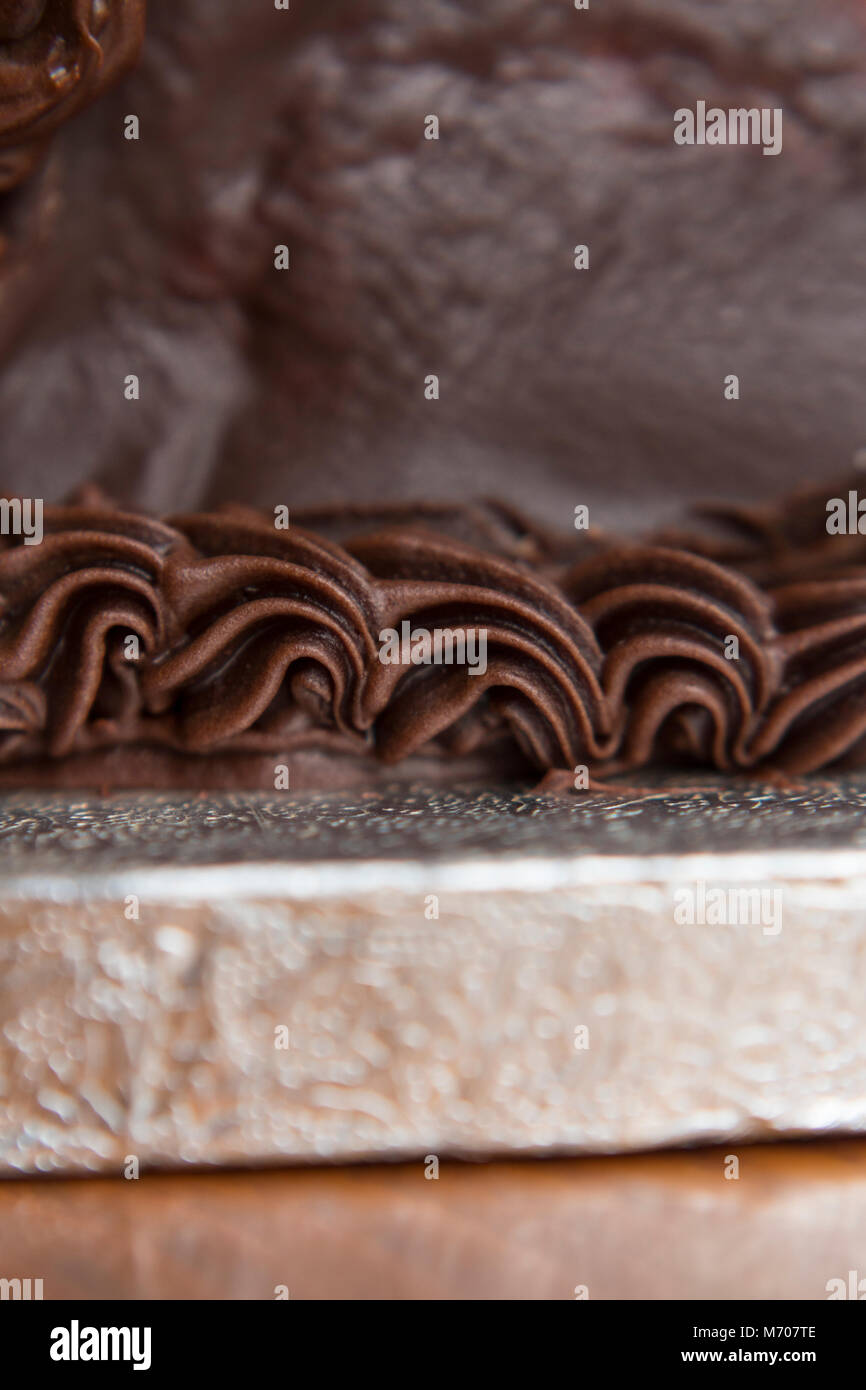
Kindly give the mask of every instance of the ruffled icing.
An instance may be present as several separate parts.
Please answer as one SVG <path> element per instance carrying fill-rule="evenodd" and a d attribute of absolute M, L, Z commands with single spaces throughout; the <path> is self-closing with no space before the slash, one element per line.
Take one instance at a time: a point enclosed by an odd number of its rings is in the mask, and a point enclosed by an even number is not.
<path fill-rule="evenodd" d="M 272 518 L 240 506 L 156 522 L 89 494 L 74 505 L 45 509 L 41 544 L 0 536 L 0 765 L 83 759 L 109 750 L 145 748 L 196 761 L 224 754 L 287 761 L 300 750 L 392 766 L 420 754 L 447 761 L 478 755 L 494 773 L 514 753 L 543 773 L 585 766 L 593 777 L 676 761 L 728 771 L 774 766 L 800 774 L 838 761 L 861 763 L 866 755 L 866 537 L 828 535 L 825 495 L 799 498 L 771 510 L 705 513 L 702 526 L 648 544 L 602 536 L 562 541 L 500 506 L 347 509 L 293 517 L 290 530 L 276 530 Z M 382 632 L 408 630 L 486 636 L 485 665 L 385 663 L 380 658 Z"/>

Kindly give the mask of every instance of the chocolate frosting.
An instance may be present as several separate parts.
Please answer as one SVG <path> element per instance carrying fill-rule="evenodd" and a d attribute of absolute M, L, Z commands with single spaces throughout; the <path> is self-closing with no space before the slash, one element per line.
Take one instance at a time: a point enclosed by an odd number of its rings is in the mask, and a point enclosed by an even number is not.
<path fill-rule="evenodd" d="M 716 1 L 612 0 L 580 12 L 557 0 L 528 5 L 349 0 L 279 11 L 267 0 L 150 0 L 143 47 L 144 0 L 0 0 L 0 475 L 13 491 L 54 501 L 95 478 L 121 505 L 90 493 L 48 512 L 41 546 L 0 538 L 0 783 L 273 786 L 275 762 L 287 762 L 297 785 L 369 780 L 406 769 L 442 778 L 589 767 L 603 777 L 677 759 L 715 768 L 805 770 L 862 757 L 860 639 L 866 564 L 860 536 L 827 536 L 824 503 L 831 490 L 771 503 L 797 479 L 831 477 L 865 444 L 866 292 L 863 279 L 866 8 L 849 0 Z M 697 102 L 784 109 L 784 150 L 680 148 L 672 140 L 672 112 Z M 488 632 L 488 670 L 382 664 L 378 633 L 401 624 Z M 764 504 L 705 509 L 692 526 L 634 542 L 619 535 L 711 489 Z M 273 507 L 321 502 L 282 534 L 272 527 Z M 578 504 L 591 509 L 589 535 L 562 539 Z M 140 118 L 139 140 L 123 139 L 126 114 Z M 589 269 L 574 268 L 574 243 L 589 247 Z M 440 119 L 439 141 L 423 139 L 429 112 Z M 729 372 L 741 381 L 737 401 L 722 392 Z M 290 250 L 289 272 L 276 268 L 276 247 Z"/>
<path fill-rule="evenodd" d="M 42 544 L 0 538 L 0 784 L 18 784 L 50 774 L 59 784 L 273 785 L 276 768 L 301 766 L 303 785 L 337 784 L 424 761 L 446 779 L 473 767 L 487 776 L 522 768 L 567 774 L 584 765 L 594 778 L 676 761 L 724 771 L 774 767 L 795 774 L 866 757 L 866 537 L 827 535 L 825 490 L 778 507 L 713 518 L 713 534 L 690 530 L 659 544 L 578 535 L 568 544 L 497 506 L 342 511 L 295 517 L 289 530 L 275 530 L 274 518 L 239 505 L 157 521 L 116 508 L 94 493 L 45 513 Z M 486 671 L 472 673 L 467 665 L 383 663 L 380 634 L 406 622 L 412 630 L 486 633 Z"/>

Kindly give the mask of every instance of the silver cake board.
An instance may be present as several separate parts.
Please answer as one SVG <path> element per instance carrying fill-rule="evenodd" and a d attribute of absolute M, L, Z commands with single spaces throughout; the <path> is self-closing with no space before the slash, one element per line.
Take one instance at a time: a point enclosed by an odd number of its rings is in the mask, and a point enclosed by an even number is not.
<path fill-rule="evenodd" d="M 866 782 L 849 780 L 792 791 L 740 784 L 640 795 L 610 792 L 557 799 L 500 791 L 395 790 L 297 797 L 270 794 L 73 796 L 9 795 L 0 799 L 0 1174 L 107 1172 L 164 1167 L 624 1151 L 663 1145 L 866 1131 Z"/>

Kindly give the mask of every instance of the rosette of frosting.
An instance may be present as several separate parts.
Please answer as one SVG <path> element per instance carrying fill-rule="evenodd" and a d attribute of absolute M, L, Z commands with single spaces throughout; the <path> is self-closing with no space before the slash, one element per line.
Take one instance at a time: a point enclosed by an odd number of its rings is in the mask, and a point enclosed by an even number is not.
<path fill-rule="evenodd" d="M 266 518 L 236 507 L 214 515 L 177 518 L 174 523 L 180 541 L 167 566 L 164 581 L 165 598 L 184 639 L 149 667 L 144 683 L 149 712 L 175 711 L 179 746 L 197 752 L 245 735 L 243 747 L 272 746 L 276 736 L 286 747 L 324 735 L 339 734 L 337 742 L 362 740 L 371 722 L 363 701 L 365 676 L 376 656 L 372 627 L 376 608 L 369 580 L 361 566 L 337 546 L 295 527 L 280 533 Z"/>
<path fill-rule="evenodd" d="M 100 506 L 47 509 L 41 542 L 6 544 L 0 551 L 0 669 L 6 721 L 17 718 L 16 729 L 44 733 L 45 751 L 56 757 L 95 742 L 119 742 L 132 735 L 141 705 L 139 674 L 144 665 L 164 647 L 168 636 L 161 585 L 164 554 L 174 541 L 169 531 L 158 523 Z"/>
<path fill-rule="evenodd" d="M 616 765 L 631 768 L 677 752 L 723 769 L 750 764 L 750 741 L 775 688 L 778 665 L 768 600 L 747 580 L 709 561 L 679 550 L 634 546 L 615 550 L 564 574 L 562 590 L 592 626 L 604 655 L 603 680 L 605 697 L 612 712 L 617 738 Z"/>
<path fill-rule="evenodd" d="M 25 748 L 29 739 L 34 739 L 44 729 L 46 720 L 46 701 L 44 693 L 36 682 L 17 682 L 0 680 L 0 755 L 13 756 Z"/>
<path fill-rule="evenodd" d="M 849 572 L 843 578 L 807 581 L 786 585 L 773 592 L 775 622 L 779 631 L 778 648 L 783 661 L 778 694 L 756 739 L 752 753 L 792 773 L 806 773 L 843 759 L 848 765 L 866 762 L 866 575 Z"/>
<path fill-rule="evenodd" d="M 379 631 L 427 635 L 450 635 L 444 654 L 464 653 L 460 663 L 379 663 L 371 669 L 367 690 L 368 709 L 377 715 L 376 742 L 380 756 L 393 763 L 435 740 L 466 753 L 509 732 L 538 767 L 567 766 L 601 756 L 608 732 L 606 710 L 599 682 L 601 655 L 590 628 L 553 586 L 513 563 L 421 529 L 407 532 L 385 531 L 360 539 L 349 547 L 377 581 Z"/>

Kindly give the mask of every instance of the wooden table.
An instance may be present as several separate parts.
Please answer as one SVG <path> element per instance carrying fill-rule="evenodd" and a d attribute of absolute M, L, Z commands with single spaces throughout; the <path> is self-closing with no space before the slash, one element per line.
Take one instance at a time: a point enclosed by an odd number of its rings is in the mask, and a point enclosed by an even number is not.
<path fill-rule="evenodd" d="M 105 1179 L 10 1181 L 0 1184 L 0 1277 L 43 1277 L 45 1298 L 271 1300 L 277 1285 L 286 1285 L 292 1299 L 574 1299 L 575 1286 L 586 1285 L 591 1299 L 827 1299 L 826 1282 L 857 1270 L 866 1277 L 866 1140 L 843 1140 L 670 1152 L 624 1157 L 441 1165 L 438 1181 L 426 1179 L 423 1164 L 149 1176 L 136 1181 Z M 739 1157 L 739 1179 L 725 1178 L 727 1153 Z"/>

